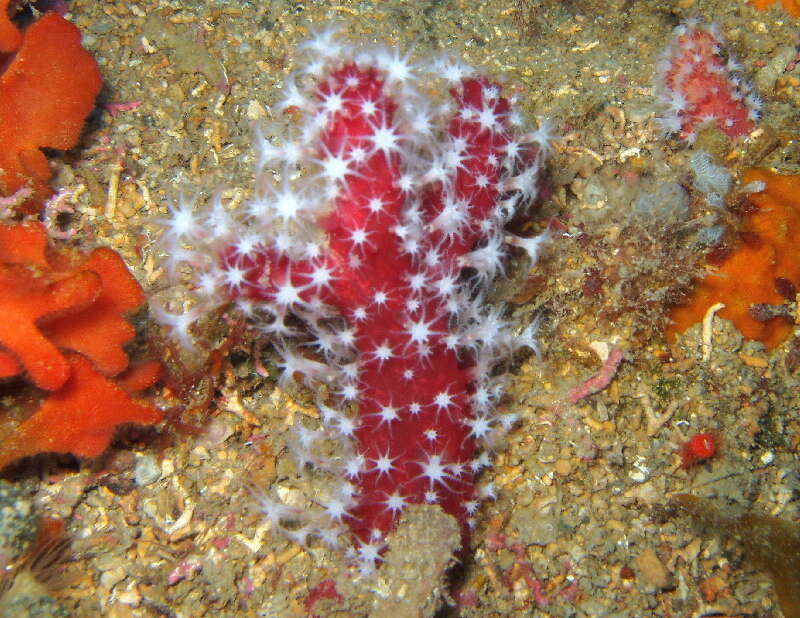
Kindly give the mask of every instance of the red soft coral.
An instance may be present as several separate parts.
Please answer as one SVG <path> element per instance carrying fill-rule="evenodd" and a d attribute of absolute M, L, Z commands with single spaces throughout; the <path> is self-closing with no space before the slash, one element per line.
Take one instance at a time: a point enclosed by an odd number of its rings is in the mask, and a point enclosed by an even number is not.
<path fill-rule="evenodd" d="M 0 79 L 0 169 L 0 195 L 10 195 L 22 187 L 30 186 L 35 194 L 25 207 L 29 212 L 52 192 L 48 183 L 51 176 L 49 164 L 41 148 L 69 149 L 77 144 L 86 117 L 93 107 L 101 86 L 101 79 L 95 60 L 80 45 L 81 34 L 76 27 L 55 13 L 48 13 L 25 30 L 20 42 L 17 31 L 7 16 L 7 0 L 0 0 L 0 51 L 17 51 Z"/>

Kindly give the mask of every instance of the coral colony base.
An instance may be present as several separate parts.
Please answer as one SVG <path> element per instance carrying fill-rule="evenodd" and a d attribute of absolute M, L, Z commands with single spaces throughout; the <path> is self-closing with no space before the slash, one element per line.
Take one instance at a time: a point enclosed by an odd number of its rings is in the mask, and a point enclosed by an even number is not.
<path fill-rule="evenodd" d="M 320 509 L 305 513 L 265 495 L 259 497 L 266 517 L 301 545 L 314 535 L 334 547 L 348 527 L 355 539 L 351 554 L 363 572 L 370 572 L 381 559 L 386 536 L 409 503 L 437 504 L 459 520 L 466 541 L 481 499 L 494 494 L 491 486 L 476 488 L 475 477 L 488 464 L 493 442 L 514 423 L 515 416 L 494 411 L 504 392 L 505 378 L 495 367 L 523 346 L 538 352 L 535 321 L 517 337 L 512 334 L 500 308 L 485 304 L 494 277 L 502 272 L 509 244 L 523 248 L 534 262 L 545 236 L 527 239 L 504 233 L 504 225 L 536 196 L 538 171 L 550 143 L 546 127 L 529 134 L 520 133 L 521 118 L 495 84 L 450 59 L 417 66 L 395 49 L 349 47 L 327 31 L 304 44 L 305 63 L 286 84 L 281 110 L 297 119 L 293 135 L 272 139 L 257 135 L 258 162 L 255 196 L 233 216 L 217 201 L 199 214 L 190 204 L 177 205 L 163 222 L 162 248 L 172 274 L 191 266 L 196 307 L 176 316 L 155 305 L 154 312 L 186 346 L 191 346 L 190 324 L 208 309 L 233 300 L 261 336 L 269 338 L 282 358 L 281 386 L 299 378 L 316 392 L 323 430 L 298 426 L 294 451 L 302 467 L 310 465 L 334 479 L 315 500 Z M 450 91 L 448 100 L 431 99 L 427 93 Z"/>

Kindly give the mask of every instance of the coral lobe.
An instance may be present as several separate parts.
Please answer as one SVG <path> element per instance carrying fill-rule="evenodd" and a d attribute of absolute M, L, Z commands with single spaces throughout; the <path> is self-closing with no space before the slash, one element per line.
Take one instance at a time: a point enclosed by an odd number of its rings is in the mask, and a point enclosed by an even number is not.
<path fill-rule="evenodd" d="M 29 186 L 34 190 L 34 201 L 46 198 L 52 192 L 48 183 L 51 175 L 49 164 L 41 148 L 69 149 L 76 145 L 86 117 L 92 109 L 101 85 L 100 73 L 92 56 L 81 47 L 79 29 L 55 13 L 47 13 L 25 30 L 18 49 L 4 72 L 0 76 L 0 143 L 4 144 L 0 152 L 0 194 L 10 195 L 22 187 Z M 0 30 L 0 41 L 5 41 L 7 46 L 13 46 L 13 39 L 7 34 L 3 38 Z"/>

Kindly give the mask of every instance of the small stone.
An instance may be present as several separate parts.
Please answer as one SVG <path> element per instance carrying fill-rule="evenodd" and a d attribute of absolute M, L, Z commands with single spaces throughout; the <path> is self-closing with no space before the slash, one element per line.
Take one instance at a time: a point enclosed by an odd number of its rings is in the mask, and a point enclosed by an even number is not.
<path fill-rule="evenodd" d="M 530 507 L 515 509 L 510 519 L 510 524 L 525 545 L 535 545 L 544 546 L 556 542 L 558 535 L 558 513 L 553 505 L 549 505 L 543 508 Z"/>
<path fill-rule="evenodd" d="M 0 572 L 23 553 L 31 544 L 37 535 L 37 521 L 32 502 L 24 492 L 16 486 L 0 479 Z"/>
<path fill-rule="evenodd" d="M 130 589 L 119 592 L 115 595 L 119 603 L 131 606 L 136 607 L 142 602 L 142 596 L 138 588 L 134 586 Z"/>
<path fill-rule="evenodd" d="M 122 566 L 118 566 L 105 571 L 100 576 L 100 584 L 110 590 L 124 579 L 126 575 L 124 568 Z"/>
<path fill-rule="evenodd" d="M 161 463 L 161 470 L 163 476 L 170 476 L 174 474 L 175 468 L 174 460 L 165 458 Z"/>
<path fill-rule="evenodd" d="M 629 472 L 628 475 L 631 480 L 636 483 L 642 483 L 648 480 L 648 475 L 643 471 L 639 469 L 634 469 Z"/>
<path fill-rule="evenodd" d="M 266 116 L 266 112 L 263 106 L 259 102 L 255 100 L 251 100 L 248 104 L 247 109 L 247 118 L 254 121 L 256 120 L 260 120 Z"/>
<path fill-rule="evenodd" d="M 161 469 L 156 459 L 153 455 L 144 455 L 137 460 L 134 470 L 134 476 L 137 486 L 142 487 L 149 485 L 157 481 L 161 476 Z"/>
<path fill-rule="evenodd" d="M 555 462 L 555 472 L 561 476 L 567 476 L 571 473 L 572 469 L 572 465 L 570 461 L 564 459 L 560 459 Z"/>
<path fill-rule="evenodd" d="M 212 458 L 208 450 L 208 449 L 201 445 L 192 449 L 191 453 L 193 457 L 200 461 L 207 461 Z M 224 451 L 220 453 L 221 455 Z"/>
<path fill-rule="evenodd" d="M 146 516 L 151 518 L 156 519 L 159 513 L 157 503 L 153 500 L 146 500 L 141 504 L 141 508 L 143 512 Z"/>
<path fill-rule="evenodd" d="M 795 49 L 793 45 L 784 45 L 769 55 L 769 59 L 765 65 L 756 72 L 755 81 L 758 90 L 763 93 L 771 92 L 774 87 L 776 80 L 783 74 L 785 69 L 788 64 L 794 57 L 796 53 Z"/>
<path fill-rule="evenodd" d="M 235 431 L 224 419 L 218 417 L 211 420 L 206 426 L 203 433 L 198 439 L 198 444 L 203 447 L 215 447 L 224 443 Z M 207 449 L 202 457 L 198 451 L 194 454 L 202 459 L 210 459 Z"/>
<path fill-rule="evenodd" d="M 669 588 L 673 585 L 672 577 L 670 573 L 658 557 L 653 549 L 649 548 L 643 551 L 636 559 L 636 565 L 641 573 L 646 583 L 657 590 L 661 590 Z"/>

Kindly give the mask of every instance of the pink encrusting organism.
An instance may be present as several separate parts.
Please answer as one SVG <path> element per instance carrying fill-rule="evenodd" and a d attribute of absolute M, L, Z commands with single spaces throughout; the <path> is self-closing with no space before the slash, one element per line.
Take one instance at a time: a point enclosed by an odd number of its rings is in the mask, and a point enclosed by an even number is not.
<path fill-rule="evenodd" d="M 690 144 L 694 143 L 699 130 L 708 125 L 713 125 L 729 137 L 733 138 L 748 134 L 755 128 L 761 105 L 760 101 L 740 74 L 741 66 L 725 50 L 725 43 L 715 25 L 705 26 L 694 19 L 675 28 L 674 36 L 657 65 L 657 95 L 667 107 L 666 114 L 658 121 L 668 133 L 679 133 L 680 137 Z"/>
<path fill-rule="evenodd" d="M 409 503 L 437 504 L 460 521 L 466 539 L 482 497 L 493 494 L 490 486 L 478 490 L 475 476 L 488 465 L 491 445 L 516 417 L 494 411 L 504 392 L 504 378 L 495 368 L 521 346 L 537 350 L 536 321 L 514 337 L 499 308 L 486 305 L 493 278 L 503 271 L 508 243 L 521 247 L 535 260 L 544 236 L 526 239 L 506 233 L 503 225 L 536 196 L 538 171 L 550 140 L 545 128 L 526 135 L 517 132 L 520 118 L 495 84 L 453 61 L 436 62 L 428 74 L 394 50 L 349 48 L 327 31 L 306 44 L 307 63 L 286 86 L 282 110 L 298 120 L 294 139 L 257 139 L 259 163 L 255 196 L 242 208 L 245 216 L 234 219 L 217 201 L 207 214 L 197 215 L 189 204 L 173 208 L 162 239 L 172 273 L 191 265 L 195 292 L 203 308 L 234 299 L 258 331 L 271 338 L 282 359 L 282 386 L 300 378 L 317 393 L 322 429 L 299 426 L 294 446 L 298 460 L 331 474 L 335 481 L 316 499 L 318 511 L 305 514 L 265 495 L 260 498 L 267 517 L 299 543 L 314 535 L 334 546 L 347 527 L 356 538 L 352 552 L 361 569 L 369 572 L 380 559 L 386 536 Z M 187 326 L 201 311 L 175 316 L 156 306 L 156 313 L 189 345 Z M 422 93 L 451 89 L 448 101 L 434 101 Z M 306 340 L 298 341 L 297 317 L 306 325 Z"/>

